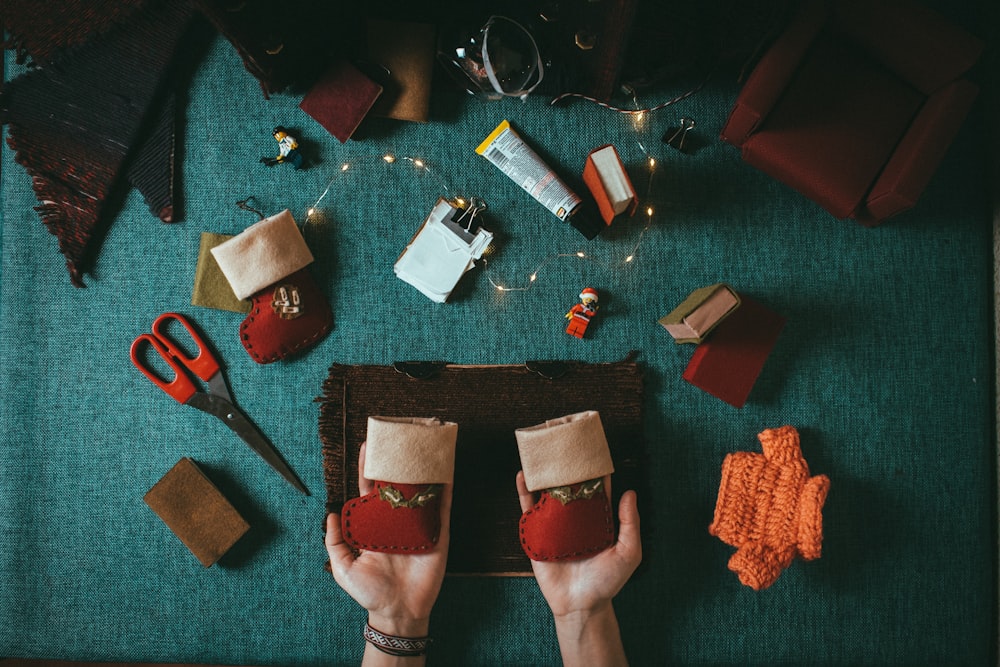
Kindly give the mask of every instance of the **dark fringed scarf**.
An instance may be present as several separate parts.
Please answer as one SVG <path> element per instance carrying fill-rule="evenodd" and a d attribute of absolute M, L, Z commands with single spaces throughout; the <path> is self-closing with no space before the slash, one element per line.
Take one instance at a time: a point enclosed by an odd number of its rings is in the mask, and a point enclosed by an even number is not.
<path fill-rule="evenodd" d="M 54 59 L 6 84 L 0 99 L 0 119 L 9 125 L 8 141 L 17 161 L 30 173 L 39 205 L 36 209 L 51 233 L 57 237 L 74 285 L 83 286 L 82 275 L 95 249 L 90 247 L 112 187 L 133 152 L 127 176 L 143 193 L 155 214 L 167 221 L 172 220 L 173 104 L 159 85 L 193 13 L 185 1 L 166 0 L 130 14 L 126 22 L 99 21 L 107 32 L 77 48 L 55 49 L 50 41 L 33 48 L 27 39 L 17 40 L 27 49 L 34 48 Z M 160 114 L 148 114 L 154 100 L 161 103 Z"/>
<path fill-rule="evenodd" d="M 258 79 L 265 97 L 290 87 L 308 87 L 325 68 L 343 43 L 336 35 L 351 32 L 340 4 L 316 0 L 50 0 L 0 0 L 0 15 L 10 36 L 3 46 L 16 49 L 21 63 L 30 57 L 36 68 L 6 84 L 0 95 L 0 123 L 9 124 L 8 143 L 32 178 L 41 218 L 58 241 L 74 285 L 83 286 L 82 277 L 99 250 L 101 234 L 116 212 L 107 200 L 126 180 L 141 192 L 152 213 L 167 223 L 175 219 L 174 172 L 176 102 L 169 70 L 192 14 L 200 12 L 234 45 L 248 71 Z"/>

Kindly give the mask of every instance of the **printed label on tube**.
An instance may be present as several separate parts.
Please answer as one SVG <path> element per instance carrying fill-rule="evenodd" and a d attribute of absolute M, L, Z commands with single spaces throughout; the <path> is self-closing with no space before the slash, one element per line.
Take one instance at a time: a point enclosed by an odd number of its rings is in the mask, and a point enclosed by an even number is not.
<path fill-rule="evenodd" d="M 508 121 L 504 120 L 477 148 L 476 152 L 487 159 L 561 220 L 567 221 L 582 201 L 528 145 L 521 138 L 511 127 Z"/>

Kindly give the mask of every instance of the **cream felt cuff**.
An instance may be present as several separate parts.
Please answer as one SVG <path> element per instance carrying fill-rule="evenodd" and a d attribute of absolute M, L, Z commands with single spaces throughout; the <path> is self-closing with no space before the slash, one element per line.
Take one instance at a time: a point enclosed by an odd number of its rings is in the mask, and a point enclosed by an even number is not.
<path fill-rule="evenodd" d="M 314 258 L 288 209 L 256 223 L 238 235 L 212 249 L 212 253 L 238 299 L 245 299 L 312 263 Z"/>
<path fill-rule="evenodd" d="M 543 424 L 521 429 L 515 431 L 525 483 L 530 492 L 574 484 L 602 477 L 614 471 L 608 444 L 598 411 L 586 411 L 547 421 Z"/>
<path fill-rule="evenodd" d="M 403 484 L 426 484 L 449 483 L 453 480 L 458 425 L 453 422 L 445 422 L 432 418 L 369 417 L 368 421 L 364 473 L 366 479 Z"/>

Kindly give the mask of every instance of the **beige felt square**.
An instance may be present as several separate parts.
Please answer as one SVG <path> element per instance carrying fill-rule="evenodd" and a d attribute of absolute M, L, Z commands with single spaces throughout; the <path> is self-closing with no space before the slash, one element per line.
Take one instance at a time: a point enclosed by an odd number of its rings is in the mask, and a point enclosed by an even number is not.
<path fill-rule="evenodd" d="M 533 491 L 574 484 L 611 474 L 614 470 L 608 443 L 598 411 L 586 411 L 547 421 L 545 423 L 515 431 L 524 477 L 528 490 Z"/>
<path fill-rule="evenodd" d="M 280 213 L 261 220 L 227 241 L 214 247 L 211 251 L 237 298 L 244 299 L 252 295 L 312 263 L 314 259 L 291 213 L 286 209 Z"/>
<path fill-rule="evenodd" d="M 366 479 L 405 484 L 451 483 L 453 478 L 458 425 L 452 422 L 445 422 L 432 418 L 400 418 L 371 416 L 368 420 L 364 475 Z"/>
<path fill-rule="evenodd" d="M 225 554 L 249 529 L 249 525 L 216 487 L 190 458 L 184 457 L 145 494 L 144 501 L 192 552 L 205 567 L 209 567 Z"/>

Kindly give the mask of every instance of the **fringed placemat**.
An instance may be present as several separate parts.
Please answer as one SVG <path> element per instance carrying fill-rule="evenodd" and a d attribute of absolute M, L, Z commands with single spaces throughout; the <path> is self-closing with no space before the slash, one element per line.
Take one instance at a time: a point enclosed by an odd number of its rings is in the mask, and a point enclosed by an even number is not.
<path fill-rule="evenodd" d="M 514 480 L 520 465 L 514 430 L 584 410 L 599 411 L 616 469 L 611 481 L 616 503 L 622 491 L 640 486 L 643 454 L 642 377 L 639 366 L 631 359 L 601 365 L 578 362 L 529 362 L 525 365 L 467 366 L 438 363 L 411 363 L 392 366 L 333 365 L 323 386 L 319 422 L 329 511 L 339 512 L 344 502 L 358 495 L 358 451 L 366 436 L 368 415 L 436 417 L 459 423 L 448 573 L 471 575 L 514 575 L 531 573 L 530 563 L 518 544 L 519 505 Z"/>

